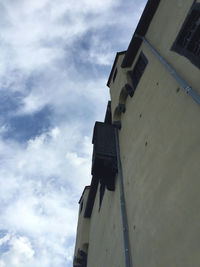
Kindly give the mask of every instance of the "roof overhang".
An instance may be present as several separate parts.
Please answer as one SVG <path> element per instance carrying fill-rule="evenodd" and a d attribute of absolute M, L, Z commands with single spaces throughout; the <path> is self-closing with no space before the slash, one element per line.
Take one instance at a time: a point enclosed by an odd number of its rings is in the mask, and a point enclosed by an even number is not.
<path fill-rule="evenodd" d="M 120 55 L 122 55 L 126 53 L 126 51 L 120 51 L 122 52 L 117 52 L 115 58 L 111 71 L 108 79 L 107 85 L 109 88 L 112 77 L 113 73 L 115 69 L 116 64 Z"/>
<path fill-rule="evenodd" d="M 91 186 L 85 186 L 84 190 L 83 190 L 82 194 L 78 203 L 80 204 L 81 201 L 83 197 L 86 190 L 91 188 L 89 187 Z"/>
<path fill-rule="evenodd" d="M 98 178 L 93 176 L 92 179 L 89 192 L 88 196 L 85 210 L 84 217 L 89 218 L 91 217 L 91 215 L 93 208 L 95 199 L 98 186 L 99 179 Z"/>
<path fill-rule="evenodd" d="M 138 35 L 141 36 L 145 36 L 152 20 L 155 14 L 161 0 L 148 0 L 148 1 L 143 12 L 136 29 L 134 34 L 129 45 L 126 53 L 122 62 L 121 66 L 122 68 L 126 68 L 131 66 L 134 60 L 141 45 L 142 41 L 142 39 L 137 37 Z"/>

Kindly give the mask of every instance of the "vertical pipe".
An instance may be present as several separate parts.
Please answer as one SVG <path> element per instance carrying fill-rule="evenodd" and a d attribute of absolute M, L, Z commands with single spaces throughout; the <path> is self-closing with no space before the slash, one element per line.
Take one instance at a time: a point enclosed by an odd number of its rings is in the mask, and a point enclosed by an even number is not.
<path fill-rule="evenodd" d="M 115 128 L 115 137 L 116 143 L 117 159 L 118 175 L 120 194 L 120 198 L 121 212 L 122 218 L 123 236 L 124 245 L 125 261 L 126 267 L 131 267 L 131 261 L 129 245 L 128 228 L 127 217 L 126 210 L 124 193 L 123 180 L 122 165 L 121 167 L 120 151 L 119 142 L 118 129 Z"/>

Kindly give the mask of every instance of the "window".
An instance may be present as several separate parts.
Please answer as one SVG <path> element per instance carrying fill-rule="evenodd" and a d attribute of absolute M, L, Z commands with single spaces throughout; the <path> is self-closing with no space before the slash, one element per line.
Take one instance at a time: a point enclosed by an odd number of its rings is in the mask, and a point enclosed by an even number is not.
<path fill-rule="evenodd" d="M 172 47 L 172 51 L 174 51 L 184 56 L 190 60 L 193 64 L 199 68 L 200 68 L 200 3 L 195 2 L 192 6 L 179 33 Z"/>
<path fill-rule="evenodd" d="M 113 76 L 113 83 L 115 81 L 117 74 L 118 71 L 117 68 L 116 69 Z"/>
<path fill-rule="evenodd" d="M 129 72 L 130 76 L 131 77 L 134 89 L 136 89 L 137 86 L 141 78 L 146 67 L 148 63 L 148 61 L 144 54 L 141 52 L 139 57 L 135 65 L 135 66 L 132 71 Z"/>

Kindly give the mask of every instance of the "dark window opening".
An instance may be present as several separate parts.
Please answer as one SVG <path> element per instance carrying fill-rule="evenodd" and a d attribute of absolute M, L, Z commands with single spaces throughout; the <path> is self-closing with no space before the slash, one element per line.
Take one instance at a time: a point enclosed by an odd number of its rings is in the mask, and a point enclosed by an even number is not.
<path fill-rule="evenodd" d="M 84 251 L 80 249 L 78 249 L 78 254 L 76 258 L 75 256 L 75 263 L 72 265 L 75 267 L 86 267 L 87 265 L 87 253 Z"/>
<path fill-rule="evenodd" d="M 199 68 L 200 68 L 200 3 L 195 2 L 192 6 L 179 33 L 172 47 L 172 51 L 174 51 L 184 56 L 190 60 L 193 64 Z"/>
<path fill-rule="evenodd" d="M 115 81 L 117 74 L 118 71 L 117 68 L 116 69 L 113 76 L 113 83 Z"/>
<path fill-rule="evenodd" d="M 141 52 L 139 57 L 132 71 L 129 72 L 130 76 L 131 77 L 134 89 L 136 89 L 137 86 L 141 78 L 148 63 L 148 61 L 144 54 Z"/>

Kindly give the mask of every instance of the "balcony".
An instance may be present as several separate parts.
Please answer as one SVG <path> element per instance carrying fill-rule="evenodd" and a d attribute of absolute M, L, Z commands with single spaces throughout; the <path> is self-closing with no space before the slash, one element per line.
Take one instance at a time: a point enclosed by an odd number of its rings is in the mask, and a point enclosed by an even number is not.
<path fill-rule="evenodd" d="M 100 179 L 102 185 L 104 183 L 108 190 L 114 191 L 115 187 L 115 178 L 117 170 L 117 159 L 116 155 L 115 134 L 115 129 L 113 125 L 101 122 L 96 122 L 95 124 L 92 143 L 94 144 L 93 148 L 92 171 L 92 175 Z"/>

